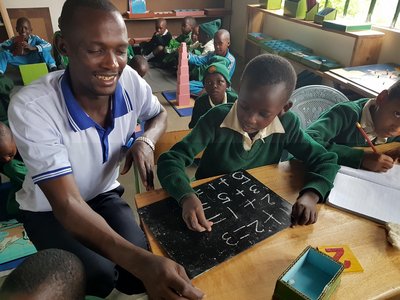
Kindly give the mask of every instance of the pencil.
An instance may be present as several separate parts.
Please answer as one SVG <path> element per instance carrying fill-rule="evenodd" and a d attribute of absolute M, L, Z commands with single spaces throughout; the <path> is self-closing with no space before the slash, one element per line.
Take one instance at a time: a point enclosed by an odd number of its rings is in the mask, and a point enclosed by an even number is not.
<path fill-rule="evenodd" d="M 357 122 L 356 125 L 357 128 L 363 136 L 368 144 L 372 148 L 373 152 L 377 153 L 377 151 L 375 147 L 365 132 L 362 128 L 359 122 Z"/>

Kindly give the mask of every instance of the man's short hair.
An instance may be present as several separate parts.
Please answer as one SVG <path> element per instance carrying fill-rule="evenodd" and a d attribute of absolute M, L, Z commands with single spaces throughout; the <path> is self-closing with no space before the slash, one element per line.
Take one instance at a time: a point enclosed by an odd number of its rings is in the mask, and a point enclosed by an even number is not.
<path fill-rule="evenodd" d="M 38 252 L 24 260 L 15 270 L 11 272 L 5 280 L 0 290 L 0 298 L 3 299 L 17 294 L 30 295 L 46 289 L 50 289 L 53 297 L 58 300 L 64 300 L 75 299 L 77 300 L 84 299 L 85 295 L 86 278 L 84 268 L 82 263 L 77 256 L 69 252 L 59 249 L 47 249 Z"/>
<path fill-rule="evenodd" d="M 284 58 L 276 55 L 268 54 L 262 54 L 252 59 L 246 66 L 242 74 L 241 78 L 241 82 L 245 81 L 248 86 L 252 88 L 268 85 L 275 85 L 281 83 L 285 83 L 288 97 L 289 98 L 295 88 L 297 75 L 292 65 Z"/>
<path fill-rule="evenodd" d="M 117 8 L 113 4 L 107 0 L 66 0 L 63 6 L 61 14 L 58 20 L 59 26 L 61 32 L 64 36 L 69 33 L 74 21 L 73 18 L 74 13 L 78 8 L 82 7 L 86 8 L 90 8 L 107 12 L 119 12 Z"/>

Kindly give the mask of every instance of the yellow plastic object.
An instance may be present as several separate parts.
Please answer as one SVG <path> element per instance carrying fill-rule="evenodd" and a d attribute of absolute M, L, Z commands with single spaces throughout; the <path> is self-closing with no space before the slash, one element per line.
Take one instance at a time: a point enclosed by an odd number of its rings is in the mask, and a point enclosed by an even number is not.
<path fill-rule="evenodd" d="M 35 63 L 37 64 L 33 64 L 19 65 L 19 68 L 21 75 L 24 86 L 29 84 L 33 81 L 38 79 L 44 75 L 48 73 L 47 65 L 44 63 Z"/>

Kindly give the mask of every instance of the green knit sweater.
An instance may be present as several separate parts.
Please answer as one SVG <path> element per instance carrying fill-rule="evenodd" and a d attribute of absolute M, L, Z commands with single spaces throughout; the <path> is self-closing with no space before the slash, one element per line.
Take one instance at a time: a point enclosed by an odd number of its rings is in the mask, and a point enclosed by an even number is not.
<path fill-rule="evenodd" d="M 321 115 L 319 119 L 312 124 L 307 128 L 306 132 L 329 151 L 334 152 L 338 155 L 338 164 L 356 168 L 360 168 L 363 159 L 364 151 L 360 149 L 354 149 L 351 147 L 367 147 L 368 145 L 363 136 L 356 127 L 356 122 L 360 122 L 363 108 L 369 99 L 364 98 L 356 101 L 339 103 Z M 399 136 L 395 138 L 388 138 L 388 142 L 399 140 Z"/>
<path fill-rule="evenodd" d="M 193 128 L 197 123 L 200 117 L 204 115 L 206 112 L 212 108 L 210 104 L 209 98 L 209 94 L 203 94 L 196 99 L 195 102 L 193 109 L 192 116 L 191 120 L 189 124 L 189 128 Z M 232 103 L 236 101 L 238 97 L 238 95 L 234 92 L 226 90 L 227 98 L 227 103 Z"/>
<path fill-rule="evenodd" d="M 174 145 L 171 150 L 161 155 L 158 161 L 158 177 L 161 184 L 171 196 L 180 201 L 184 195 L 195 192 L 190 185 L 190 181 L 185 172 L 185 167 L 191 165 L 195 156 L 204 150 L 196 175 L 196 179 L 206 178 L 212 176 L 229 173 L 241 169 L 248 169 L 266 165 L 278 163 L 284 149 L 291 153 L 297 158 L 305 162 L 307 169 L 307 182 L 302 190 L 312 189 L 319 193 L 321 200 L 325 199 L 333 185 L 333 181 L 338 170 L 337 157 L 334 153 L 328 152 L 300 129 L 299 119 L 292 113 L 288 112 L 279 118 L 286 133 L 277 133 L 256 141 L 249 151 L 244 150 L 242 137 L 240 133 L 227 128 L 221 128 L 220 126 L 233 104 L 222 104 L 213 108 L 206 113 L 188 135 L 180 142 Z"/>

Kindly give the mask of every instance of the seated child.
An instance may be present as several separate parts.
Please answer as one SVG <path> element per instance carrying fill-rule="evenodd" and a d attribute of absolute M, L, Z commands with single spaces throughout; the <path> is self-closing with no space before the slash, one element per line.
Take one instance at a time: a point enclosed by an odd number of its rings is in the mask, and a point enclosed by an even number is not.
<path fill-rule="evenodd" d="M 307 170 L 305 176 L 307 180 L 292 210 L 292 224 L 308 225 L 316 222 L 317 216 L 316 203 L 324 201 L 333 185 L 333 181 L 338 169 L 336 154 L 328 152 L 300 129 L 299 119 L 289 111 L 292 104 L 289 100 L 296 83 L 296 74 L 290 63 L 284 58 L 274 55 L 263 54 L 254 58 L 246 66 L 241 79 L 238 100 L 232 103 L 218 105 L 207 112 L 186 137 L 160 156 L 157 169 L 158 177 L 163 188 L 182 205 L 182 216 L 189 229 L 196 231 L 211 230 L 212 223 L 206 219 L 201 202 L 190 185 L 190 181 L 183 168 L 192 164 L 197 154 L 204 150 L 195 178 L 200 179 L 232 172 L 241 169 L 248 169 L 278 163 L 285 149 L 306 164 Z"/>
<path fill-rule="evenodd" d="M 211 62 L 212 58 L 216 55 L 224 57 L 228 60 L 229 79 L 231 79 L 233 75 L 235 69 L 236 63 L 234 56 L 229 52 L 230 38 L 230 33 L 224 29 L 220 29 L 215 33 L 214 37 L 214 41 L 215 51 L 210 52 L 206 55 L 202 56 L 194 55 L 190 53 L 188 60 L 190 65 L 194 66 L 201 67 L 197 73 L 197 78 L 193 78 L 190 82 L 190 93 L 193 95 L 200 95 L 203 91 L 204 87 L 202 82 L 203 76 L 205 69 Z M 191 77 L 195 73 L 191 70 Z"/>
<path fill-rule="evenodd" d="M 19 210 L 19 206 L 15 199 L 15 193 L 22 188 L 23 181 L 27 172 L 27 169 L 17 151 L 16 145 L 13 137 L 11 131 L 4 123 L 0 122 L 0 173 L 4 174 L 9 178 L 12 185 L 11 190 L 4 191 L 5 195 L 1 195 L 1 199 L 6 199 L 6 214 L 3 210 L 1 213 L 1 219 L 7 219 L 16 216 Z"/>
<path fill-rule="evenodd" d="M 384 154 L 379 154 L 369 151 L 364 151 L 360 149 L 355 149 L 352 147 L 368 147 L 368 144 L 360 132 L 356 127 L 356 122 L 359 122 L 371 141 L 376 145 L 389 142 L 400 141 L 400 81 L 398 81 L 387 90 L 382 91 L 376 98 L 370 99 L 365 98 L 355 101 L 339 103 L 321 115 L 319 119 L 317 120 L 307 128 L 307 133 L 328 150 L 337 154 L 339 164 L 355 168 L 360 168 L 377 172 L 384 172 L 393 167 L 395 158 L 396 160 L 400 154 L 400 149 L 391 150 Z"/>
<path fill-rule="evenodd" d="M 136 70 L 138 74 L 142 77 L 144 77 L 147 73 L 149 69 L 149 65 L 146 59 L 141 55 L 136 55 L 130 60 L 129 64 L 132 68 Z"/>
<path fill-rule="evenodd" d="M 141 51 L 147 61 L 155 57 L 160 57 L 164 56 L 164 49 L 169 43 L 172 38 L 171 34 L 167 28 L 167 22 L 165 18 L 160 18 L 156 20 L 155 27 L 155 32 L 149 42 L 140 43 Z"/>
<path fill-rule="evenodd" d="M 206 92 L 206 93 L 197 98 L 194 105 L 191 120 L 189 124 L 189 128 L 193 128 L 196 124 L 201 116 L 205 114 L 209 110 L 216 105 L 235 102 L 238 97 L 236 93 L 227 90 L 231 83 L 229 77 L 229 73 L 225 63 L 223 62 L 215 62 L 207 67 L 205 76 L 203 80 Z"/>
<path fill-rule="evenodd" d="M 213 39 L 216 32 L 220 29 L 221 25 L 221 21 L 222 20 L 219 19 L 205 23 L 200 24 L 199 27 L 199 39 L 203 46 L 203 48 L 202 55 L 206 55 L 208 53 L 212 51 L 215 51 L 214 45 L 214 41 Z"/>
<path fill-rule="evenodd" d="M 57 70 L 56 64 L 51 54 L 52 45 L 51 44 L 37 36 L 32 34 L 32 29 L 30 21 L 26 17 L 22 17 L 17 20 L 16 27 L 16 31 L 18 32 L 19 36 L 11 38 L 0 44 L 0 73 L 4 75 L 8 63 L 18 66 L 18 65 L 29 64 L 44 62 L 47 64 L 49 70 L 53 71 Z"/>
<path fill-rule="evenodd" d="M 163 64 L 167 66 L 176 66 L 177 64 L 178 55 L 177 51 L 180 45 L 180 43 L 185 42 L 189 47 L 192 43 L 191 36 L 192 32 L 194 28 L 195 28 L 197 24 L 195 19 L 191 16 L 187 16 L 182 20 L 181 29 L 181 33 L 178 37 L 174 39 L 174 38 L 170 40 L 168 45 L 165 47 L 164 51 L 166 55 L 163 60 Z"/>
<path fill-rule="evenodd" d="M 77 256 L 69 252 L 59 249 L 47 249 L 38 252 L 27 258 L 14 270 L 8 275 L 0 289 L 0 299 L 5 300 L 35 299 L 48 300 L 81 300 L 85 299 L 85 291 L 86 277 L 83 265 Z"/>
<path fill-rule="evenodd" d="M 199 25 L 196 25 L 192 31 L 192 33 L 191 38 L 192 42 L 189 47 L 188 50 L 190 52 L 197 55 L 201 55 L 202 53 L 202 45 L 200 41 L 199 40 Z"/>

